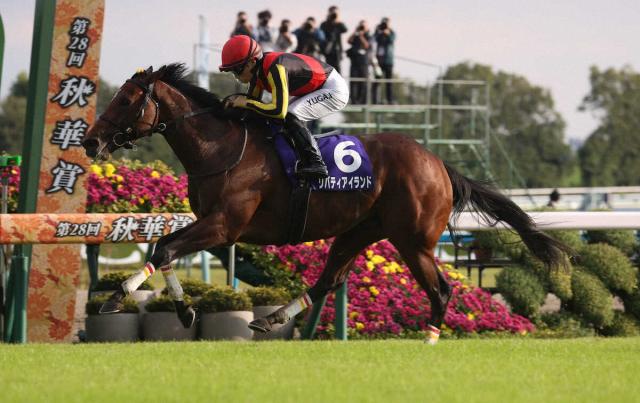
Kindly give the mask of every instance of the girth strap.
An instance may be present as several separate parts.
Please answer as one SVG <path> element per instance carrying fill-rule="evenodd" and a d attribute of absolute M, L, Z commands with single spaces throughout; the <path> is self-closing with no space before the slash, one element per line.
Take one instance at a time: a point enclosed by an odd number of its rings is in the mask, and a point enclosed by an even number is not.
<path fill-rule="evenodd" d="M 311 190 L 311 186 L 309 185 L 308 181 L 304 179 L 300 179 L 297 184 L 297 185 L 292 188 L 289 204 L 288 215 L 288 220 L 287 242 L 292 245 L 299 244 L 302 240 L 306 227 L 308 208 Z"/>

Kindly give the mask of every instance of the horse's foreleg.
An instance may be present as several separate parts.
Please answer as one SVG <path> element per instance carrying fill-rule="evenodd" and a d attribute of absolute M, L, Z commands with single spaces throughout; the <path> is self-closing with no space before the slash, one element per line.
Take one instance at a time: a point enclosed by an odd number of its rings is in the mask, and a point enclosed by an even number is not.
<path fill-rule="evenodd" d="M 255 331 L 264 332 L 269 332 L 274 324 L 284 324 L 311 305 L 320 300 L 330 292 L 338 288 L 345 281 L 358 253 L 368 245 L 382 238 L 380 228 L 376 221 L 370 220 L 362 223 L 347 232 L 336 237 L 331 247 L 325 268 L 314 286 L 306 293 L 266 317 L 254 320 L 249 327 Z"/>
<path fill-rule="evenodd" d="M 116 291 L 102 307 L 99 313 L 110 313 L 117 312 L 123 309 L 122 301 L 126 295 L 134 291 L 152 274 L 160 267 L 170 295 L 175 303 L 177 314 L 183 325 L 188 328 L 193 325 L 195 318 L 195 312 L 192 307 L 185 305 L 183 297 L 183 291 L 175 273 L 170 265 L 172 261 L 189 254 L 214 246 L 228 243 L 226 227 L 222 225 L 224 221 L 221 216 L 212 215 L 197 221 L 173 233 L 159 239 L 150 261 L 146 262 L 145 267 L 124 281 L 121 290 Z"/>
<path fill-rule="evenodd" d="M 121 288 L 112 294 L 108 300 L 103 304 L 99 312 L 101 314 L 116 313 L 122 311 L 124 307 L 123 301 L 125 297 L 133 292 L 156 271 L 156 266 L 149 261 L 145 263 L 143 268 L 131 276 L 121 284 Z M 175 238 L 180 231 L 175 232 L 164 236 L 159 239 L 158 244 L 163 241 L 167 242 L 169 240 Z"/>

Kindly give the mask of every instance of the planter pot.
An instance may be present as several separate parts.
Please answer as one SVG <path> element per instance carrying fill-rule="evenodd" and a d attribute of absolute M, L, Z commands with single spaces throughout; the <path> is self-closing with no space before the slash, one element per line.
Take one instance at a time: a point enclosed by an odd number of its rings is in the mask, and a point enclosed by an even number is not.
<path fill-rule="evenodd" d="M 202 315 L 200 322 L 201 338 L 211 340 L 252 340 L 253 332 L 248 328 L 248 324 L 253 320 L 253 311 L 229 311 L 231 312 L 208 313 Z"/>
<path fill-rule="evenodd" d="M 196 328 L 195 324 L 190 329 L 185 329 L 178 318 L 175 312 L 148 312 L 144 315 L 142 324 L 143 334 L 143 339 L 149 341 L 161 341 L 184 340 L 194 340 L 196 335 Z"/>
<path fill-rule="evenodd" d="M 268 333 L 264 333 L 254 332 L 253 340 L 272 340 L 277 339 L 292 340 L 295 322 L 293 319 L 283 325 L 279 324 L 273 325 L 273 330 Z M 264 317 L 274 312 L 282 306 L 254 306 L 253 309 L 254 317 L 259 318 Z"/>
<path fill-rule="evenodd" d="M 116 313 L 118 314 L 100 315 L 89 315 L 85 320 L 87 342 L 131 342 L 139 340 L 139 316 L 135 313 Z"/>

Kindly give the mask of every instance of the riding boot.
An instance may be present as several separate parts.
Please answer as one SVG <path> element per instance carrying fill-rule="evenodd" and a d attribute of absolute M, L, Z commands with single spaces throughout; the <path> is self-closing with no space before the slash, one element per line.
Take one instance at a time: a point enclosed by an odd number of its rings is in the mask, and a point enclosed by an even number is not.
<path fill-rule="evenodd" d="M 325 164 L 322 159 L 318 146 L 314 138 L 303 122 L 301 122 L 294 114 L 288 114 L 285 119 L 285 131 L 289 138 L 293 141 L 295 150 L 299 157 L 299 161 L 296 165 L 296 175 L 309 179 L 322 179 L 328 177 L 328 172 Z"/>

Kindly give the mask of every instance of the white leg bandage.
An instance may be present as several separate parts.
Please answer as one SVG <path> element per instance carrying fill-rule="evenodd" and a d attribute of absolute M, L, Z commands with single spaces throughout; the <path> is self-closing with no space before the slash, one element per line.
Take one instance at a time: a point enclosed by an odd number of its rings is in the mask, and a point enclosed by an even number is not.
<path fill-rule="evenodd" d="M 174 301 L 182 301 L 184 292 L 178 280 L 176 275 L 171 266 L 166 266 L 161 269 L 169 294 Z"/>
<path fill-rule="evenodd" d="M 138 272 L 133 275 L 123 282 L 122 286 L 124 291 L 128 294 L 130 294 L 138 288 L 143 282 L 155 272 L 155 268 L 151 262 L 147 262 L 144 268 Z"/>
<path fill-rule="evenodd" d="M 433 345 L 437 344 L 438 340 L 439 340 L 440 330 L 434 326 L 430 325 L 429 325 L 426 333 L 427 335 L 427 339 L 425 340 L 429 345 Z"/>
<path fill-rule="evenodd" d="M 288 304 L 282 308 L 281 308 L 289 319 L 291 319 L 311 305 L 312 305 L 312 300 L 306 292 L 304 295 L 292 301 Z"/>

